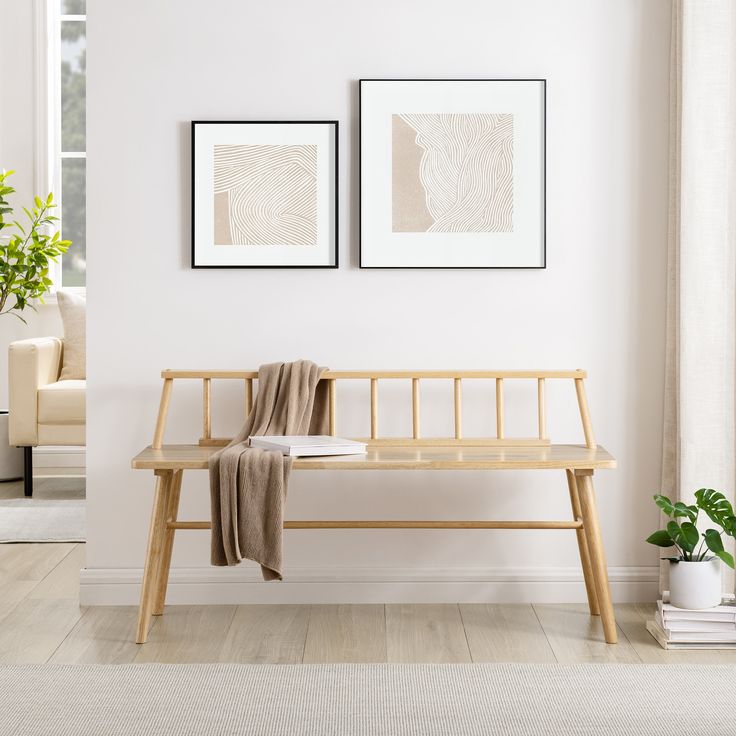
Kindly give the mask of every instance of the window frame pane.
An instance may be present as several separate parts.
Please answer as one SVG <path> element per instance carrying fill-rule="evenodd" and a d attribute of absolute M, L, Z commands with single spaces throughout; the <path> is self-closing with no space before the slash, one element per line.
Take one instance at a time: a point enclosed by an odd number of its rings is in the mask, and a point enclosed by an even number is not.
<path fill-rule="evenodd" d="M 86 151 L 65 151 L 62 147 L 62 127 L 61 51 L 62 45 L 61 35 L 63 22 L 85 22 L 85 50 L 86 48 L 86 15 L 71 15 L 60 12 L 63 0 L 45 0 L 50 3 L 51 23 L 50 45 L 52 62 L 51 67 L 51 108 L 48 122 L 52 129 L 53 149 L 51 159 L 52 170 L 51 183 L 57 204 L 56 216 L 60 218 L 58 224 L 64 236 L 62 210 L 63 206 L 62 165 L 64 160 L 74 158 L 86 158 Z M 84 286 L 68 286 L 63 283 L 63 255 L 54 269 L 53 278 L 55 288 L 82 292 L 86 291 L 86 270 L 84 274 Z M 86 129 L 85 131 L 85 150 L 86 148 Z"/>

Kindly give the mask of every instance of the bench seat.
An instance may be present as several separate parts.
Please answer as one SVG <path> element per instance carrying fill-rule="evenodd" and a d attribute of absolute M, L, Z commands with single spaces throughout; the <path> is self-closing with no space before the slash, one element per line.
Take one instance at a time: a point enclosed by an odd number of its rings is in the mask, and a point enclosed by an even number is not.
<path fill-rule="evenodd" d="M 614 469 L 617 461 L 601 445 L 591 449 L 583 445 L 554 444 L 541 446 L 499 447 L 462 447 L 370 446 L 366 454 L 342 456 L 295 458 L 293 468 L 308 470 L 421 470 L 566 469 Z M 153 470 L 178 470 L 207 469 L 209 457 L 221 447 L 194 445 L 164 445 L 158 450 L 149 446 L 133 458 L 131 468 Z"/>

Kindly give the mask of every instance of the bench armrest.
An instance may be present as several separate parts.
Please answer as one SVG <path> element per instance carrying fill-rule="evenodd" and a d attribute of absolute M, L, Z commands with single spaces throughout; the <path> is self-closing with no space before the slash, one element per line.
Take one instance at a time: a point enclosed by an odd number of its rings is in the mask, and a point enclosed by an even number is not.
<path fill-rule="evenodd" d="M 34 446 L 38 444 L 38 389 L 42 386 L 57 382 L 60 372 L 62 351 L 62 340 L 55 337 L 43 337 L 16 341 L 9 345 L 9 437 L 10 445 L 23 446 Z"/>

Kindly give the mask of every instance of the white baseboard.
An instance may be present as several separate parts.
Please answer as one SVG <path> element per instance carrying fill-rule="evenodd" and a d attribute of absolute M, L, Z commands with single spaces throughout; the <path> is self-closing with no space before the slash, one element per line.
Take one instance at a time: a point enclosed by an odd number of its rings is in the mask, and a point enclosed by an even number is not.
<path fill-rule="evenodd" d="M 33 463 L 35 468 L 59 468 L 63 467 L 80 468 L 86 467 L 86 447 L 58 446 L 40 446 L 33 449 Z"/>
<path fill-rule="evenodd" d="M 509 603 L 556 603 L 583 602 L 587 600 L 580 569 L 575 567 L 513 568 L 289 568 L 283 582 L 263 583 L 259 570 L 251 566 L 232 568 L 199 567 L 172 569 L 166 603 L 175 604 L 317 603 L 459 603 L 482 602 Z M 140 595 L 141 568 L 105 569 L 85 568 L 80 575 L 80 605 L 137 605 Z M 658 567 L 613 567 L 608 570 L 614 602 L 644 602 L 657 600 L 659 571 Z"/>

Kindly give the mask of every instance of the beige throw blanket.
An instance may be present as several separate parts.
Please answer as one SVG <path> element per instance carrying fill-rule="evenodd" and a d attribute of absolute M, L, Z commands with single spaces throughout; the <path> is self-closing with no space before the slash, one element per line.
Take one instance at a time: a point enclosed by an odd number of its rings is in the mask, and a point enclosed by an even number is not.
<path fill-rule="evenodd" d="M 324 370 L 311 362 L 302 360 L 291 363 L 266 364 L 259 368 L 258 392 L 251 412 L 239 433 L 228 446 L 211 456 L 209 463 L 212 519 L 211 564 L 219 566 L 236 565 L 244 558 L 260 563 L 264 580 L 281 579 L 283 518 L 292 458 L 273 451 L 267 451 L 247 446 L 248 436 L 257 435 L 328 434 L 327 383 L 318 381 Z"/>

